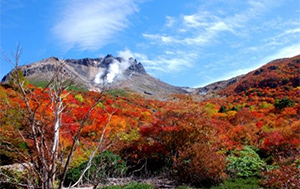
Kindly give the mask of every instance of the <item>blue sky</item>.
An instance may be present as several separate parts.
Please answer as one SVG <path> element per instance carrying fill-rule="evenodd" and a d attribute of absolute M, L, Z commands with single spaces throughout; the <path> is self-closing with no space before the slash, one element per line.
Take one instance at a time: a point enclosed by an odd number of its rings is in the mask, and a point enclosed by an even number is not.
<path fill-rule="evenodd" d="M 212 82 L 233 77 L 250 71 L 276 58 L 289 57 L 300 54 L 300 0 L 158 0 L 42 0 L 1 0 L 0 24 L 1 30 L 1 51 L 9 55 L 15 49 L 19 41 L 23 49 L 21 64 L 28 64 L 52 56 L 60 58 L 95 58 L 111 54 L 117 56 L 134 57 L 143 64 L 147 72 L 165 82 L 179 86 L 199 87 Z M 0 79 L 12 68 L 1 58 Z"/>

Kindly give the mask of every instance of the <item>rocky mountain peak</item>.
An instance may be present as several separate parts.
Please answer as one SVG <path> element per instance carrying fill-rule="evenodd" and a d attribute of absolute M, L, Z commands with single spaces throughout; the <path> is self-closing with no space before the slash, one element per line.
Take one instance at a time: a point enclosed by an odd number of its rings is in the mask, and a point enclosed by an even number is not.
<path fill-rule="evenodd" d="M 135 59 L 131 58 L 115 57 L 109 54 L 104 57 L 96 58 L 68 59 L 65 60 L 66 64 L 63 70 L 65 72 L 69 75 L 76 77 L 76 82 L 85 88 L 92 88 L 96 87 L 103 82 L 107 84 L 111 84 L 116 81 L 127 80 L 133 75 L 145 75 L 147 74 L 142 64 Z M 34 82 L 37 81 L 49 81 L 53 75 L 55 71 L 55 67 L 61 64 L 62 60 L 56 57 L 49 57 L 40 61 L 22 66 L 20 67 L 23 71 L 25 77 L 29 80 Z M 7 82 L 9 79 L 10 72 L 2 80 L 2 82 Z"/>

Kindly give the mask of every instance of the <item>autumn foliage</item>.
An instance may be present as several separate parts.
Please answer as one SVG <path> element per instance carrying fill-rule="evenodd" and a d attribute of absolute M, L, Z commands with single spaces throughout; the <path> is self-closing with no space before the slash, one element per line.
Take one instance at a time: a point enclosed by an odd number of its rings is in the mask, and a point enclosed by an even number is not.
<path fill-rule="evenodd" d="M 120 155 L 128 163 L 128 174 L 143 176 L 157 174 L 163 172 L 180 181 L 198 186 L 216 185 L 232 175 L 226 168 L 229 164 L 228 157 L 236 151 L 240 151 L 247 146 L 256 149 L 257 155 L 264 163 L 256 176 L 260 178 L 262 186 L 279 188 L 283 187 L 294 188 L 299 185 L 300 105 L 299 70 L 299 56 L 293 59 L 276 61 L 248 74 L 239 82 L 221 92 L 222 98 L 217 97 L 201 101 L 194 95 L 174 95 L 167 101 L 162 101 L 143 98 L 142 96 L 121 91 L 116 91 L 102 95 L 101 101 L 92 112 L 80 134 L 78 146 L 70 167 L 75 167 L 83 163 L 94 148 L 97 141 L 101 135 L 106 124 L 109 120 L 109 125 L 105 131 L 106 141 L 112 151 Z M 25 105 L 19 91 L 7 85 L 0 85 L 0 109 L 1 165 L 9 164 L 26 161 L 22 154 L 31 153 L 32 139 L 28 131 L 28 122 L 22 118 L 22 111 L 25 111 Z M 67 107 L 62 115 L 62 129 L 59 147 L 63 152 L 69 149 L 75 133 L 90 107 L 96 100 L 97 92 L 84 92 L 64 91 L 64 94 L 69 93 L 63 100 Z M 52 117 L 49 97 L 49 93 L 45 90 L 29 85 L 30 94 L 36 98 L 28 103 L 33 106 L 38 103 L 44 103 L 37 111 L 37 117 L 43 125 L 47 135 L 52 135 L 54 131 L 50 129 Z M 24 143 L 19 132 L 26 137 Z"/>

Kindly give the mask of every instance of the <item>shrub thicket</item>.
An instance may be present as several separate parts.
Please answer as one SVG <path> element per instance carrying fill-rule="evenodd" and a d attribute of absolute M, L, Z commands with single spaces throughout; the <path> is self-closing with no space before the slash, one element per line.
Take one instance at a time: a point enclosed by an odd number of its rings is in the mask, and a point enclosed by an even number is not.
<path fill-rule="evenodd" d="M 182 182 L 191 184 L 195 186 L 207 187 L 213 185 L 215 185 L 223 181 L 226 177 L 225 170 L 226 166 L 225 157 L 221 154 L 217 153 L 215 149 L 214 149 L 209 145 L 204 143 L 202 144 L 197 143 L 183 151 L 179 153 L 179 157 L 174 160 L 174 168 L 173 166 L 174 174 L 178 180 L 182 181 Z"/>
<path fill-rule="evenodd" d="M 294 101 L 289 99 L 288 97 L 285 97 L 281 99 L 276 99 L 274 105 L 276 109 L 282 110 L 284 108 L 289 107 L 293 107 L 294 105 Z"/>

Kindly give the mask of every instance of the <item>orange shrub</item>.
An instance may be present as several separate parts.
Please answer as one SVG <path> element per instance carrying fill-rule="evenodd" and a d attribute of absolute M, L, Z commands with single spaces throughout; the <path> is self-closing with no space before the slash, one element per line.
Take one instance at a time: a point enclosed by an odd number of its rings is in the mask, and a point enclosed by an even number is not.
<path fill-rule="evenodd" d="M 219 183 L 226 178 L 225 170 L 226 168 L 225 156 L 221 154 L 217 153 L 217 152 L 211 145 L 204 143 L 196 143 L 189 147 L 188 147 L 182 151 L 180 151 L 178 157 L 174 158 L 173 173 L 176 178 L 182 182 L 192 184 L 196 186 L 209 186 L 214 185 Z"/>

